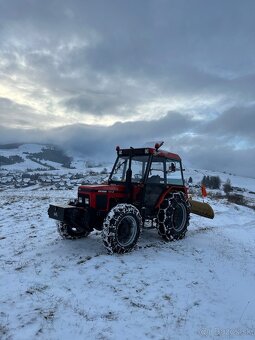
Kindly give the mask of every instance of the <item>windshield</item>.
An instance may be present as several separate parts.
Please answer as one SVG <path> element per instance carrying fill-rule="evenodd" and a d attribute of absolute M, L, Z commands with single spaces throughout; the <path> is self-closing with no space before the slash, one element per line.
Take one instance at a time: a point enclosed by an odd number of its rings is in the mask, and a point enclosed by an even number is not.
<path fill-rule="evenodd" d="M 144 156 L 133 156 L 131 161 L 132 177 L 132 182 L 136 183 L 141 182 L 143 181 L 148 160 L 148 156 Z M 110 179 L 111 181 L 124 182 L 126 179 L 126 172 L 128 168 L 129 162 L 129 157 L 125 156 L 127 157 L 118 157 L 117 162 L 116 162 L 111 175 Z"/>

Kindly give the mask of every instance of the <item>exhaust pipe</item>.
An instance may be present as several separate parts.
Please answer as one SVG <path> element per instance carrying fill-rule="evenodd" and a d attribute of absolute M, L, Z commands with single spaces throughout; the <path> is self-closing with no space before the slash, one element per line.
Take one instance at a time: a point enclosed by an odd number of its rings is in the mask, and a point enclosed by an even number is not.
<path fill-rule="evenodd" d="M 191 209 L 191 213 L 207 218 L 212 219 L 214 218 L 214 212 L 211 206 L 207 203 L 191 200 L 190 199 Z"/>

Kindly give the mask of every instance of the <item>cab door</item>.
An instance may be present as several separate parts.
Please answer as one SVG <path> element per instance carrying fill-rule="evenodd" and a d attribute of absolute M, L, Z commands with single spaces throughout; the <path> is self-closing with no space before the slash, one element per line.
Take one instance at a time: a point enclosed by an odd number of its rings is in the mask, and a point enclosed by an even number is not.
<path fill-rule="evenodd" d="M 165 159 L 163 158 L 157 157 L 153 157 L 152 160 L 148 173 L 147 181 L 146 181 L 145 185 L 144 204 L 146 208 L 146 212 L 149 216 L 151 212 L 152 213 L 157 202 L 166 187 L 166 166 Z"/>

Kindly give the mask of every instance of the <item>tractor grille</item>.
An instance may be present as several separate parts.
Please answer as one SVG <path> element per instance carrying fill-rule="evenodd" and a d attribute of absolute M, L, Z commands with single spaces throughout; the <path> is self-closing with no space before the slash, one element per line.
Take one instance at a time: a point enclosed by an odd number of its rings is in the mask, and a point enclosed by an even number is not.
<path fill-rule="evenodd" d="M 107 207 L 107 196 L 105 195 L 97 195 L 96 198 L 96 208 L 102 210 L 106 209 Z"/>

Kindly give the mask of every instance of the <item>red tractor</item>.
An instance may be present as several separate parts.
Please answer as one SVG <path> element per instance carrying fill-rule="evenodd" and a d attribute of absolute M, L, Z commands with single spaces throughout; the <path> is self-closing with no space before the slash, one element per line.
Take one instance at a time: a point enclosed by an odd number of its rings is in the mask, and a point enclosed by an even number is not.
<path fill-rule="evenodd" d="M 155 148 L 134 148 L 124 149 L 116 148 L 117 158 L 110 175 L 107 184 L 95 185 L 83 185 L 78 187 L 78 198 L 65 205 L 50 205 L 48 212 L 49 217 L 57 220 L 58 232 L 64 238 L 74 239 L 86 237 L 95 229 L 102 231 L 102 239 L 107 250 L 111 253 L 125 253 L 131 251 L 136 245 L 145 222 L 151 221 L 165 241 L 169 241 L 182 239 L 185 235 L 189 222 L 191 212 L 210 218 L 215 217 L 212 209 L 208 204 L 188 200 L 188 196 L 184 181 L 181 158 L 176 154 L 160 150 L 162 144 L 155 144 Z"/>

